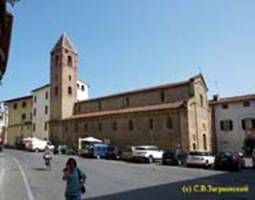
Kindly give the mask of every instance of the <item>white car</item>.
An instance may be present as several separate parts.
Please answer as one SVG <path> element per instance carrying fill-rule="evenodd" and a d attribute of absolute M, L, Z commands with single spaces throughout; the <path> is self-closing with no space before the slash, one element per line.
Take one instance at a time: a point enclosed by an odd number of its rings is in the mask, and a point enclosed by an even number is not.
<path fill-rule="evenodd" d="M 193 151 L 189 153 L 186 164 L 187 164 L 187 167 L 196 165 L 197 166 L 202 166 L 206 168 L 211 167 L 215 164 L 214 163 L 215 157 L 211 154 L 213 153 L 208 152 L 198 151 Z"/>
<path fill-rule="evenodd" d="M 34 152 L 44 151 L 46 148 L 47 147 L 51 150 L 53 151 L 54 149 L 54 145 L 49 141 L 43 140 L 33 137 L 34 138 L 29 138 L 25 139 L 24 144 L 25 142 L 25 147 L 30 151 L 36 151 Z"/>
<path fill-rule="evenodd" d="M 126 160 L 139 160 L 144 161 L 150 163 L 152 163 L 156 161 L 160 161 L 162 160 L 163 152 L 164 151 L 160 150 L 157 146 L 153 146 L 152 145 L 148 146 L 135 146 L 129 147 L 125 150 L 124 150 L 122 154 L 122 158 Z"/>

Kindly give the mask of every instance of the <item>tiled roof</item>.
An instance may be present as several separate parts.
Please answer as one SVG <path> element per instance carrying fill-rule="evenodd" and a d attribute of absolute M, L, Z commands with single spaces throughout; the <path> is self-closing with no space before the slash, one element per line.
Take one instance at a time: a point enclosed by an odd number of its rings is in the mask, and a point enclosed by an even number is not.
<path fill-rule="evenodd" d="M 218 104 L 231 103 L 240 102 L 244 101 L 255 100 L 255 95 L 253 94 L 251 94 L 249 95 L 236 96 L 232 97 L 221 98 L 217 100 L 210 100 L 210 104 L 213 105 Z"/>
<path fill-rule="evenodd" d="M 3 101 L 5 103 L 9 103 L 22 100 L 28 99 L 32 99 L 32 95 L 28 95 L 30 96 L 27 96 L 16 98 Z"/>
<path fill-rule="evenodd" d="M 146 106 L 140 107 L 136 107 L 130 108 L 120 109 L 105 111 L 96 112 L 80 114 L 74 115 L 70 117 L 63 119 L 65 120 L 69 120 L 86 118 L 97 117 L 113 115 L 125 114 L 132 113 L 146 112 L 153 111 L 158 111 L 162 110 L 173 109 L 178 108 L 184 105 L 184 101 L 179 101 L 177 102 L 169 103 L 153 105 Z"/>
<path fill-rule="evenodd" d="M 35 92 L 42 89 L 46 88 L 50 86 L 50 84 L 46 84 L 33 90 L 31 91 L 34 92 Z"/>
<path fill-rule="evenodd" d="M 76 53 L 77 53 L 77 52 L 74 46 L 70 40 L 66 33 L 63 33 L 60 38 L 56 44 L 53 48 L 51 52 L 57 51 L 58 50 L 62 48 L 64 48 L 72 51 Z"/>

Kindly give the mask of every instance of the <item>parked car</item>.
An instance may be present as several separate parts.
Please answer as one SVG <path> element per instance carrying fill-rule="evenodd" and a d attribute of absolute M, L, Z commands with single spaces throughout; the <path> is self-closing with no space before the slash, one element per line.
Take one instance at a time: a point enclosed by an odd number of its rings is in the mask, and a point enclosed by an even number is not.
<path fill-rule="evenodd" d="M 47 147 L 51 150 L 53 151 L 54 150 L 54 146 L 50 141 L 44 140 L 43 140 L 36 138 L 32 137 L 34 138 L 30 138 L 24 139 L 25 146 L 27 150 L 32 151 L 38 152 L 40 151 L 44 151 L 46 148 Z"/>
<path fill-rule="evenodd" d="M 188 154 L 187 163 L 186 162 L 187 167 L 194 166 L 200 166 L 206 168 L 213 167 L 215 158 L 212 153 L 208 152 L 198 151 L 193 151 Z"/>
<path fill-rule="evenodd" d="M 181 166 L 186 165 L 187 157 L 188 157 L 188 153 L 185 151 L 181 149 L 172 149 L 164 151 L 162 160 L 162 164 L 165 165 L 169 164 L 170 165 L 176 165 Z"/>
<path fill-rule="evenodd" d="M 123 160 L 127 161 L 131 161 L 133 157 L 133 152 L 135 147 L 133 146 L 125 146 L 122 151 L 121 158 Z"/>
<path fill-rule="evenodd" d="M 121 146 L 113 145 L 109 145 L 107 150 L 106 157 L 104 158 L 114 160 L 119 160 L 121 157 L 122 152 L 122 148 Z"/>
<path fill-rule="evenodd" d="M 240 169 L 245 167 L 245 161 L 243 157 L 243 153 L 241 152 L 227 151 L 223 151 L 221 152 L 220 152 L 216 155 L 215 160 L 214 168 L 217 170 L 232 170 L 239 171 Z"/>
<path fill-rule="evenodd" d="M 143 161 L 148 163 L 152 163 L 156 161 L 162 161 L 163 151 L 161 150 L 156 146 L 148 145 L 150 146 L 137 146 L 129 147 L 125 150 L 123 151 L 123 155 L 124 159 L 128 160 L 137 161 Z"/>
<path fill-rule="evenodd" d="M 96 158 L 105 158 L 108 150 L 108 147 L 109 145 L 101 143 L 96 143 L 94 144 L 89 145 L 84 149 L 82 149 L 79 153 L 79 155 L 83 157 Z"/>

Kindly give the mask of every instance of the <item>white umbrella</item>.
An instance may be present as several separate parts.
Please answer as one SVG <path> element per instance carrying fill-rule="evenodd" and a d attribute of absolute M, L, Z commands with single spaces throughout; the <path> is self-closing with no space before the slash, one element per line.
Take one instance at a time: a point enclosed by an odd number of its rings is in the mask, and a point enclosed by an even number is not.
<path fill-rule="evenodd" d="M 81 138 L 81 140 L 85 142 L 96 143 L 102 143 L 103 141 L 93 137 L 88 137 L 84 138 Z"/>

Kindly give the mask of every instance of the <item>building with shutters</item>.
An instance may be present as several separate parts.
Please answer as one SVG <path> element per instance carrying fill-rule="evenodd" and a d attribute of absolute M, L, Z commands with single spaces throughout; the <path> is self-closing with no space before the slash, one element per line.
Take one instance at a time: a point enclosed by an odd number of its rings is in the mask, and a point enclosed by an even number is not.
<path fill-rule="evenodd" d="M 218 96 L 214 96 L 214 99 L 210 101 L 210 105 L 212 109 L 212 114 L 213 140 L 214 146 L 217 151 L 228 150 L 233 150 L 240 151 L 245 145 L 251 146 L 255 146 L 255 95 L 243 95 L 245 96 L 240 96 L 224 98 L 219 98 Z"/>

